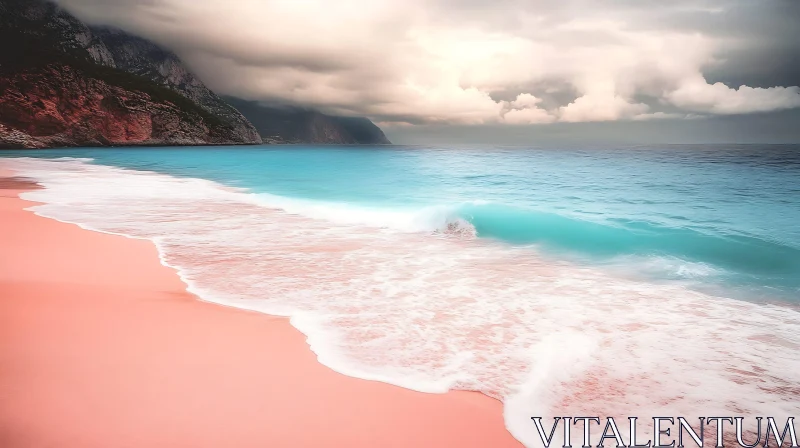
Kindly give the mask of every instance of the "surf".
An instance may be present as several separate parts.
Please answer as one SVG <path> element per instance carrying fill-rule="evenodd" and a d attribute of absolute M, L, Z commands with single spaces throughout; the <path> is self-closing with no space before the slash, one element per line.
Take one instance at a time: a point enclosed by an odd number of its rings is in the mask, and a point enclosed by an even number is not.
<path fill-rule="evenodd" d="M 750 235 L 740 234 L 720 234 L 711 229 L 705 230 L 686 227 L 669 227 L 643 221 L 612 219 L 589 219 L 482 200 L 473 200 L 449 204 L 438 204 L 410 207 L 385 207 L 310 200 L 254 192 L 255 203 L 288 213 L 345 225 L 360 225 L 397 231 L 454 235 L 464 238 L 486 238 L 513 245 L 535 245 L 538 249 L 555 257 L 568 257 L 575 260 L 613 266 L 622 269 L 626 264 L 629 272 L 655 279 L 682 279 L 689 280 L 701 278 L 738 289 L 740 298 L 763 298 L 765 291 L 790 299 L 800 287 L 800 249 Z"/>
<path fill-rule="evenodd" d="M 795 391 L 800 385 L 800 315 L 790 307 L 746 302 L 704 293 L 671 282 L 659 283 L 623 277 L 601 266 L 556 259 L 527 244 L 514 245 L 479 235 L 491 228 L 498 233 L 523 218 L 478 203 L 430 215 L 413 212 L 409 216 L 436 216 L 425 230 L 334 221 L 337 205 L 326 204 L 318 217 L 307 215 L 321 210 L 297 203 L 277 204 L 274 199 L 208 180 L 66 160 L 14 159 L 10 168 L 41 183 L 46 189 L 25 193 L 24 198 L 42 203 L 31 208 L 38 214 L 98 230 L 155 241 L 164 263 L 176 268 L 193 293 L 204 300 L 285 317 L 307 337 L 320 362 L 341 373 L 430 393 L 459 389 L 478 391 L 505 402 L 505 423 L 514 436 L 530 447 L 538 444 L 529 420 L 531 415 L 691 415 L 726 409 L 734 402 L 742 413 L 783 417 L 796 412 Z M 458 238 L 435 231 L 454 217 L 472 222 L 479 238 Z M 359 217 L 380 225 L 398 217 L 381 213 Z M 487 226 L 482 213 L 502 215 L 498 227 Z M 761 375 L 772 360 L 781 360 L 780 368 Z"/>

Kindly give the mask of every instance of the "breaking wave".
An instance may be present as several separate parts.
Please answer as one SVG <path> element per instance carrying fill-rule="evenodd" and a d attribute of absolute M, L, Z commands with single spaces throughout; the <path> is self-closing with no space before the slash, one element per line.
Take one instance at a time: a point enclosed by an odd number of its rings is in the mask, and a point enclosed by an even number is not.
<path fill-rule="evenodd" d="M 800 249 L 747 235 L 718 235 L 689 228 L 670 228 L 644 222 L 624 221 L 593 222 L 582 218 L 572 217 L 478 200 L 459 204 L 427 206 L 412 208 L 386 208 L 304 200 L 260 193 L 253 196 L 258 204 L 289 213 L 346 225 L 357 225 L 394 230 L 400 232 L 425 232 L 469 238 L 482 237 L 519 245 L 536 244 L 541 250 L 571 253 L 577 259 L 616 265 L 654 278 L 671 279 L 694 279 L 715 277 L 729 286 L 769 285 L 785 298 L 790 298 L 800 291 Z M 752 287 L 755 292 L 741 297 L 760 297 L 764 292 Z"/>
<path fill-rule="evenodd" d="M 613 268 L 544 256 L 540 246 L 551 244 L 611 255 L 616 264 L 625 263 L 626 251 L 638 248 L 667 253 L 649 258 L 657 270 L 673 270 L 682 277 L 717 275 L 717 268 L 703 262 L 687 264 L 668 254 L 692 249 L 698 258 L 714 258 L 716 266 L 747 251 L 763 254 L 763 269 L 792 269 L 792 249 L 738 235 L 725 240 L 729 246 L 699 231 L 664 229 L 638 223 L 596 223 L 481 202 L 401 210 L 304 201 L 228 188 L 212 181 L 95 165 L 76 160 L 11 159 L 6 166 L 41 183 L 46 189 L 25 193 L 24 198 L 44 203 L 31 208 L 38 214 L 98 230 L 154 240 L 165 263 L 177 268 L 192 292 L 204 300 L 287 317 L 305 335 L 321 363 L 347 375 L 386 382 L 420 391 L 438 393 L 453 389 L 475 390 L 504 401 L 506 426 L 524 445 L 537 446 L 538 436 L 530 423 L 530 416 L 581 415 L 727 415 L 731 414 L 787 417 L 800 411 L 800 313 L 787 307 L 739 301 L 693 290 L 678 282 L 649 282 L 618 275 Z"/>

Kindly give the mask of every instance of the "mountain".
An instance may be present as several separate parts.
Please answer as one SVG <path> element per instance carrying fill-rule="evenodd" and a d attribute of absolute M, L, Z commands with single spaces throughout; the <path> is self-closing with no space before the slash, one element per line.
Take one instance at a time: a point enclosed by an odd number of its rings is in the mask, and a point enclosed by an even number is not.
<path fill-rule="evenodd" d="M 253 144 L 262 142 L 258 132 L 244 116 L 211 91 L 184 67 L 177 56 L 148 41 L 117 30 L 87 26 L 64 10 L 44 0 L 0 0 L 0 40 L 4 47 L 0 55 L 0 147 L 54 147 L 63 146 Z"/>
<path fill-rule="evenodd" d="M 274 143 L 306 143 L 329 144 L 391 144 L 380 128 L 365 117 L 352 117 L 330 116 L 316 110 L 289 106 L 272 106 L 232 97 L 225 97 L 226 101 L 238 109 L 257 129 L 265 142 Z"/>

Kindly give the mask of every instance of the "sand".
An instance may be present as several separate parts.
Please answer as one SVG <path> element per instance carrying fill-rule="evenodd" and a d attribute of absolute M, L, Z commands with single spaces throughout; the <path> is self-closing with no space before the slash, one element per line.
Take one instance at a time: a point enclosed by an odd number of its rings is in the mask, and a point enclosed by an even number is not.
<path fill-rule="evenodd" d="M 151 242 L 89 231 L 22 210 L 36 204 L 17 198 L 19 193 L 34 186 L 23 180 L 0 180 L 0 448 L 71 447 L 89 448 L 148 447 L 520 447 L 504 428 L 501 403 L 476 392 L 425 394 L 382 383 L 343 376 L 318 363 L 303 337 L 286 319 L 207 303 L 190 294 L 174 270 L 160 264 L 155 246 Z M 0 170 L 0 178 L 12 175 Z"/>

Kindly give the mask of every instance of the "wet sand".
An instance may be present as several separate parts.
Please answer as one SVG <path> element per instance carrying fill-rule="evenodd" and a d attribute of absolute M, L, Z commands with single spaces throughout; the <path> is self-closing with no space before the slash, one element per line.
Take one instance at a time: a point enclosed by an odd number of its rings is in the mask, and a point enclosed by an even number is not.
<path fill-rule="evenodd" d="M 155 246 L 151 242 L 94 232 L 39 216 L 23 209 L 36 204 L 18 199 L 18 194 L 37 185 L 0 169 L 0 444 L 3 448 L 34 447 L 356 447 L 520 447 L 503 426 L 501 403 L 476 392 L 424 394 L 382 383 L 352 378 L 337 373 L 318 363 L 301 333 L 291 327 L 287 319 L 209 304 L 190 294 L 174 270 L 160 264 Z"/>

